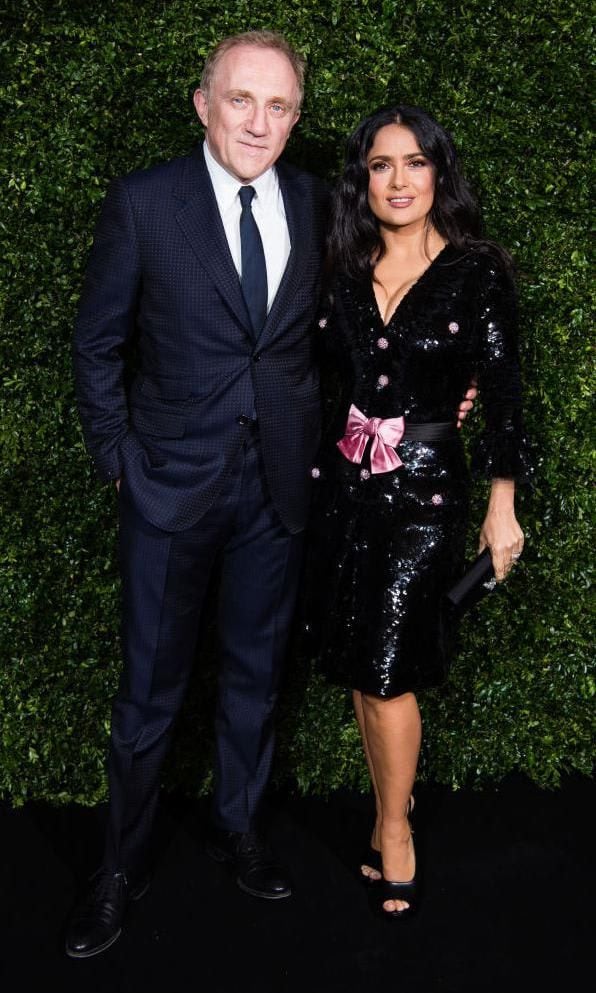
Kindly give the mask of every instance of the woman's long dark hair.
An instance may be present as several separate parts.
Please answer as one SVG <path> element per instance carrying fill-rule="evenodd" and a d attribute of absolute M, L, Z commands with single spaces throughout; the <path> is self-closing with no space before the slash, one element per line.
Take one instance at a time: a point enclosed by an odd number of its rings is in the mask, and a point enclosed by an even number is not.
<path fill-rule="evenodd" d="M 355 278 L 370 272 L 373 264 L 383 256 L 385 249 L 378 222 L 368 203 L 369 172 L 367 158 L 378 131 L 387 125 L 398 124 L 405 126 L 413 133 L 423 154 L 435 167 L 435 186 L 433 203 L 429 217 L 430 225 L 451 245 L 463 251 L 478 248 L 497 254 L 508 268 L 512 263 L 508 253 L 482 236 L 482 224 L 479 206 L 460 170 L 452 138 L 431 116 L 418 107 L 398 104 L 375 112 L 360 123 L 347 142 L 345 166 L 334 193 L 329 241 L 328 267 L 333 272 L 341 271 Z"/>

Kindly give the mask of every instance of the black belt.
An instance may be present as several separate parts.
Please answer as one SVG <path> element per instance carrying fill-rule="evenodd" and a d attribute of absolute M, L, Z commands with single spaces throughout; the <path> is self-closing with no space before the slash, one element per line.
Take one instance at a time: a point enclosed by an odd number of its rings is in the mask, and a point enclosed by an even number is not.
<path fill-rule="evenodd" d="M 402 443 L 409 441 L 419 441 L 431 444 L 441 441 L 457 438 L 459 432 L 454 422 L 411 423 L 406 420 L 405 432 L 401 442 Z"/>

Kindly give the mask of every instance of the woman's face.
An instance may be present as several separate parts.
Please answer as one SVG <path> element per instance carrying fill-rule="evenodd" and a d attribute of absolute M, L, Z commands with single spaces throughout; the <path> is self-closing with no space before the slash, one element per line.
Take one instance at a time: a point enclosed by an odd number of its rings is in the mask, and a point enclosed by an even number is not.
<path fill-rule="evenodd" d="M 382 225 L 390 227 L 403 227 L 410 226 L 424 228 L 434 200 L 435 167 L 422 153 L 413 132 L 405 126 L 398 124 L 389 124 L 378 131 L 367 157 L 369 176 L 368 202 L 372 211 Z"/>

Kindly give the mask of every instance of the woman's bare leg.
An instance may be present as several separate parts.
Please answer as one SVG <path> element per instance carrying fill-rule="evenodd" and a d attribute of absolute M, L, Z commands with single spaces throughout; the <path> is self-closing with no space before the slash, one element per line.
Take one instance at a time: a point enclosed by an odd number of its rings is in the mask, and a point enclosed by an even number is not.
<path fill-rule="evenodd" d="M 410 796 L 415 778 L 421 739 L 421 720 L 416 698 L 413 693 L 406 693 L 387 700 L 361 693 L 361 715 L 364 727 L 363 741 L 367 758 L 372 768 L 372 777 L 381 815 L 378 825 L 384 875 L 387 880 L 407 882 L 413 878 L 415 871 L 415 854 L 407 814 Z M 402 910 L 408 906 L 407 901 L 389 900 L 384 903 L 385 911 Z"/>
<path fill-rule="evenodd" d="M 362 693 L 358 690 L 353 690 L 353 701 L 356 718 L 359 726 L 365 756 L 375 796 L 376 818 L 371 840 L 371 848 L 380 851 L 380 826 L 382 815 L 381 800 L 375 777 L 375 773 L 368 744 L 365 720 L 363 710 Z M 381 875 L 379 871 L 363 863 L 361 870 L 364 875 L 374 879 L 380 879 Z"/>

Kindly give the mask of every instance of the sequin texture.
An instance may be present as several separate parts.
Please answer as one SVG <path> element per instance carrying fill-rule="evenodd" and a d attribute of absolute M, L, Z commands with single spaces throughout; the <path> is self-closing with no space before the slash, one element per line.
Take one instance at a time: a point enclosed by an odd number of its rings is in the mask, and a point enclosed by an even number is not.
<path fill-rule="evenodd" d="M 336 448 L 352 402 L 368 417 L 405 417 L 407 423 L 454 422 L 458 404 L 473 376 L 477 377 L 486 426 L 474 450 L 473 469 L 477 475 L 527 478 L 530 471 L 521 417 L 521 394 L 515 330 L 515 298 L 510 278 L 491 255 L 477 251 L 461 255 L 448 246 L 403 299 L 386 328 L 382 324 L 369 280 L 338 279 L 334 291 L 334 307 L 323 359 L 325 407 L 324 440 L 318 463 L 324 471 L 315 496 L 305 588 L 312 653 L 331 681 L 383 698 L 441 683 L 448 669 L 450 642 L 441 609 L 444 591 L 458 578 L 463 567 L 471 481 L 460 432 L 434 444 L 405 438 L 397 450 L 405 466 L 390 473 L 371 474 L 366 450 L 361 467 L 343 458 Z M 392 342 L 381 358 L 375 346 L 382 337 Z M 458 313 L 458 334 L 451 333 L 449 311 Z"/>

